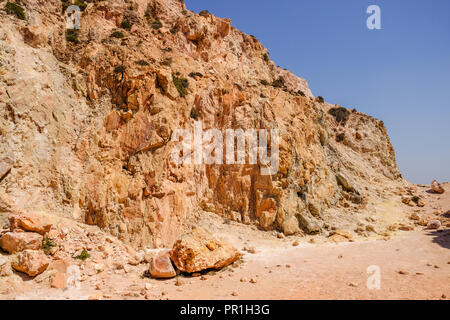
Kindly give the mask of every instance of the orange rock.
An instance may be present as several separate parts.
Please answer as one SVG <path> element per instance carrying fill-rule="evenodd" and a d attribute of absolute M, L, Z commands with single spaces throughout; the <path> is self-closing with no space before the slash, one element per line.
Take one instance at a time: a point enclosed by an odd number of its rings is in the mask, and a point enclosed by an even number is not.
<path fill-rule="evenodd" d="M 220 269 L 230 264 L 239 259 L 242 255 L 237 249 L 223 240 L 215 238 L 207 231 L 200 227 L 196 227 L 189 233 L 183 235 L 181 239 L 176 242 L 170 253 L 170 257 L 178 269 L 182 271 L 192 273 L 201 271 L 207 269 Z"/>
<path fill-rule="evenodd" d="M 16 229 L 21 229 L 26 231 L 35 232 L 39 233 L 39 234 L 43 235 L 49 231 L 52 226 L 51 224 L 46 223 L 40 218 L 36 216 L 21 214 L 11 214 L 9 217 L 10 226 L 10 230 L 13 231 Z"/>
<path fill-rule="evenodd" d="M 434 180 L 431 185 L 431 187 L 432 191 L 439 194 L 443 194 L 445 191 L 441 184 L 436 180 Z"/>
<path fill-rule="evenodd" d="M 26 250 L 21 252 L 12 263 L 12 267 L 16 270 L 20 272 L 26 273 L 28 275 L 33 277 L 45 271 L 49 264 L 51 260 L 40 250 Z"/>
<path fill-rule="evenodd" d="M 4 250 L 10 253 L 14 253 L 22 251 L 27 249 L 36 250 L 40 249 L 42 244 L 43 237 L 37 233 L 19 232 L 9 232 L 5 234 L 0 238 L 0 247 Z"/>
<path fill-rule="evenodd" d="M 176 272 L 173 266 L 169 256 L 170 250 L 165 250 L 156 254 L 151 260 L 149 267 L 149 272 L 153 278 L 171 278 L 176 276 Z"/>
<path fill-rule="evenodd" d="M 51 286 L 52 288 L 61 289 L 65 289 L 67 286 L 67 277 L 66 273 L 58 272 L 57 272 L 52 276 L 51 281 Z"/>

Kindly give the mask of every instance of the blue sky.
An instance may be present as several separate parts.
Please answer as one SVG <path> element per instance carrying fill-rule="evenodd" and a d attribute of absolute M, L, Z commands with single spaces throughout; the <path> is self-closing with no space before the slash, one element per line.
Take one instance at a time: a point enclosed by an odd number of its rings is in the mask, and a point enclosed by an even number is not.
<path fill-rule="evenodd" d="M 216 16 L 231 18 L 233 26 L 249 34 L 256 36 L 269 51 L 272 61 L 306 79 L 315 95 L 321 95 L 329 102 L 356 109 L 383 120 L 395 149 L 398 163 L 403 176 L 411 182 L 429 184 L 435 177 L 441 181 L 450 181 L 450 0 L 399 0 L 391 1 L 342 0 L 291 0 L 239 0 L 216 1 L 206 0 L 186 0 L 187 8 L 194 11 L 208 10 Z M 367 7 L 373 4 L 381 8 L 381 30 L 370 30 L 366 27 Z"/>

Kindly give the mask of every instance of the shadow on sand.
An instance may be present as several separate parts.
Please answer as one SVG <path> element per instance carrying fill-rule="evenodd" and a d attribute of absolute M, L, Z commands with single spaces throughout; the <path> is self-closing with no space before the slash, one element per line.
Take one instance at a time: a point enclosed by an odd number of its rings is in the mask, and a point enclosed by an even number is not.
<path fill-rule="evenodd" d="M 436 230 L 430 231 L 426 234 L 433 237 L 432 242 L 433 242 L 440 245 L 441 247 L 445 248 L 450 249 L 450 229 L 446 229 L 448 230 Z"/>

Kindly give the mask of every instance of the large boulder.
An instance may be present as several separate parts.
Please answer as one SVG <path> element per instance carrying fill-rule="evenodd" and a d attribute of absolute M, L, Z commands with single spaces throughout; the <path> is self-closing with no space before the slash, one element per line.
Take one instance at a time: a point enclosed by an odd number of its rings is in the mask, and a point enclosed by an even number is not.
<path fill-rule="evenodd" d="M 51 260 L 45 255 L 43 251 L 39 250 L 26 250 L 21 252 L 12 263 L 12 267 L 17 271 L 25 273 L 30 276 L 33 277 L 45 271 L 48 266 Z"/>
<path fill-rule="evenodd" d="M 436 180 L 434 180 L 431 185 L 431 188 L 434 193 L 443 194 L 445 191 L 441 184 Z"/>
<path fill-rule="evenodd" d="M 0 247 L 4 250 L 12 254 L 18 252 L 28 249 L 37 250 L 41 248 L 43 237 L 37 233 L 19 232 L 9 232 L 5 234 L 0 238 Z"/>
<path fill-rule="evenodd" d="M 51 229 L 52 225 L 44 221 L 39 217 L 30 215 L 18 214 L 11 214 L 9 217 L 10 226 L 10 230 L 13 231 L 17 229 L 21 229 L 26 231 L 35 232 L 43 235 Z"/>
<path fill-rule="evenodd" d="M 196 227 L 190 232 L 182 236 L 174 245 L 170 253 L 170 258 L 178 269 L 184 272 L 193 273 L 208 269 L 220 269 L 230 264 L 239 259 L 242 255 L 236 248 L 221 239 L 213 237 L 210 233 L 200 227 Z"/>
<path fill-rule="evenodd" d="M 149 271 L 150 275 L 154 278 L 171 278 L 176 276 L 176 272 L 174 268 L 170 259 L 170 250 L 164 250 L 155 254 L 152 258 L 149 264 Z"/>

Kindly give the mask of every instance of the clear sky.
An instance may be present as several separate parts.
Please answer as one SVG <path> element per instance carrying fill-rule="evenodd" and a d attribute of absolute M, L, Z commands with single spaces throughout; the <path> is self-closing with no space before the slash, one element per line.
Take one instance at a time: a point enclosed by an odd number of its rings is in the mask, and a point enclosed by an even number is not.
<path fill-rule="evenodd" d="M 232 25 L 248 34 L 256 36 L 269 51 L 271 58 L 276 64 L 288 69 L 307 80 L 314 95 L 321 95 L 328 102 L 359 110 L 384 121 L 395 149 L 398 163 L 403 176 L 411 182 L 429 184 L 435 178 L 441 181 L 450 181 L 450 0 L 372 0 L 307 0 L 226 0 L 186 0 L 187 8 L 196 12 L 207 9 L 216 16 L 231 18 Z M 372 4 L 381 7 L 381 30 L 370 30 L 366 27 L 367 7 Z"/>

